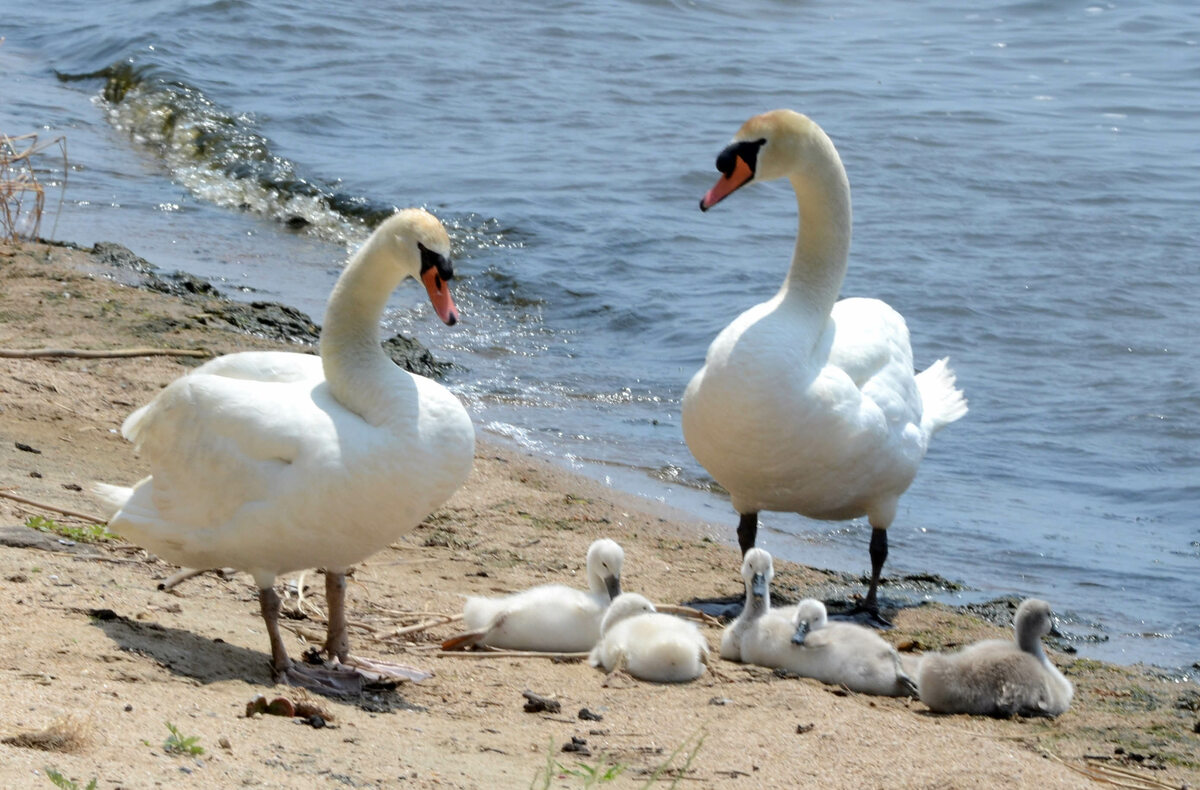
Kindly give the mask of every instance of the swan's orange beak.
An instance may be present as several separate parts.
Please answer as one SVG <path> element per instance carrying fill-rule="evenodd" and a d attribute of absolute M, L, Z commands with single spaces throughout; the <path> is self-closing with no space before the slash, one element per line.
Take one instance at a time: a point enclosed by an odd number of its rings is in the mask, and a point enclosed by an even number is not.
<path fill-rule="evenodd" d="M 732 193 L 753 179 L 754 173 L 750 166 L 738 155 L 732 170 L 729 175 L 723 175 L 718 181 L 704 196 L 700 202 L 700 210 L 706 211 Z"/>
<path fill-rule="evenodd" d="M 446 325 L 453 326 L 458 322 L 459 318 L 458 312 L 449 291 L 447 283 L 441 278 L 436 267 L 430 266 L 421 276 L 421 280 L 425 286 L 431 303 L 438 316 Z"/>

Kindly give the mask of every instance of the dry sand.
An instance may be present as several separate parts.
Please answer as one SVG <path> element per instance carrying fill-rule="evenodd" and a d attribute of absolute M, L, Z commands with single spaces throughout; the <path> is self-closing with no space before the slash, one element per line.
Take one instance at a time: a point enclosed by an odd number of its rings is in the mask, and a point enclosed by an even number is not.
<path fill-rule="evenodd" d="M 721 675 L 674 687 L 632 682 L 605 687 L 603 674 L 583 663 L 472 654 L 440 656 L 437 643 L 456 631 L 453 622 L 389 639 L 393 630 L 461 611 L 462 594 L 494 594 L 554 580 L 582 586 L 583 554 L 593 538 L 611 536 L 627 550 L 623 587 L 664 603 L 741 591 L 731 525 L 697 525 L 517 451 L 481 442 L 472 477 L 453 499 L 411 534 L 359 566 L 349 593 L 355 651 L 417 664 L 435 672 L 431 680 L 347 702 L 317 698 L 330 726 L 318 729 L 297 718 L 245 714 L 256 695 L 301 697 L 269 681 L 267 643 L 250 577 L 198 576 L 166 594 L 155 587 L 176 569 L 126 543 L 73 541 L 25 527 L 31 516 L 51 519 L 61 528 L 86 528 L 93 522 L 0 498 L 0 787 L 51 787 L 47 767 L 84 786 L 95 777 L 98 787 L 584 787 L 587 770 L 621 765 L 612 787 L 670 786 L 686 763 L 679 787 L 964 788 L 1100 787 L 1080 770 L 1102 771 L 1129 787 L 1200 786 L 1200 697 L 1194 683 L 1172 682 L 1142 667 L 1117 667 L 1058 653 L 1051 656 L 1078 688 L 1072 709 L 1055 721 L 931 715 L 919 701 L 873 698 L 724 661 L 716 662 Z M 130 484 L 146 470 L 117 430 L 126 414 L 196 362 L 166 356 L 121 359 L 0 358 L 0 490 L 85 515 L 99 510 L 82 489 L 93 480 Z M 231 330 L 204 295 L 181 299 L 117 284 L 97 272 L 89 251 L 31 245 L 0 248 L 0 348 L 204 348 L 218 353 L 281 345 Z M 918 653 L 1005 632 L 970 615 L 937 604 L 900 610 L 888 640 Z M 776 584 L 792 592 L 830 583 L 825 572 L 780 562 Z M 561 712 L 524 712 L 525 689 L 558 700 Z M 184 756 L 167 750 L 168 722 L 204 753 Z M 303 577 L 308 611 L 321 611 L 323 585 L 316 573 Z M 322 633 L 319 615 L 288 622 L 302 633 Z M 577 738 L 591 754 L 561 751 Z M 306 646 L 299 633 L 290 649 L 297 656 Z M 705 630 L 715 649 L 719 630 Z M 584 707 L 601 718 L 581 719 Z"/>

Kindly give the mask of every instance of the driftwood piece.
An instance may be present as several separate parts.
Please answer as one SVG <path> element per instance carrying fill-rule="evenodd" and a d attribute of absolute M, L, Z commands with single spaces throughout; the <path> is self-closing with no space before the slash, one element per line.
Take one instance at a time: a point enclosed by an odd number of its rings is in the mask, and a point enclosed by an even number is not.
<path fill-rule="evenodd" d="M 533 713 L 540 712 L 557 713 L 561 712 L 561 705 L 559 701 L 538 694 L 527 689 L 522 692 L 522 696 L 526 699 L 524 711 Z"/>
<path fill-rule="evenodd" d="M 141 348 L 102 350 L 70 349 L 55 349 L 51 348 L 35 349 L 8 349 L 0 348 L 0 358 L 115 358 L 157 356 L 212 357 L 212 352 L 201 349 L 175 349 Z"/>

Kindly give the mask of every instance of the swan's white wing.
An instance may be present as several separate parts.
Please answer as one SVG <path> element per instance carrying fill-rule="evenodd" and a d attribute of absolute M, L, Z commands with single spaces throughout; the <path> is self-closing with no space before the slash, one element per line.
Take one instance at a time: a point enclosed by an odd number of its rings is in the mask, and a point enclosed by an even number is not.
<path fill-rule="evenodd" d="M 281 496 L 280 482 L 288 467 L 299 460 L 305 451 L 326 444 L 332 432 L 330 416 L 314 404 L 312 381 L 266 381 L 205 374 L 200 369 L 172 383 L 150 404 L 132 415 L 128 432 L 150 464 L 153 481 L 153 502 L 161 518 L 180 526 L 211 528 L 221 526 L 245 505 Z"/>
<path fill-rule="evenodd" d="M 828 363 L 844 372 L 859 390 L 866 401 L 864 409 L 877 407 L 889 425 L 914 423 L 919 425 L 922 410 L 921 399 L 914 377 L 911 348 L 907 326 L 902 316 L 884 302 L 873 299 L 851 298 L 837 302 L 831 313 L 834 336 L 829 350 Z"/>

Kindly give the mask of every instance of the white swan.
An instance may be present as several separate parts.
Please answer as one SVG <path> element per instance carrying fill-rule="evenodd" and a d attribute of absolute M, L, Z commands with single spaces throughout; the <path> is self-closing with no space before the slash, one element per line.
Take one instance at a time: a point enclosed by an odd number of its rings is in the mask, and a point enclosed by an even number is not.
<path fill-rule="evenodd" d="M 903 317 L 880 300 L 857 298 L 837 300 L 846 269 L 851 229 L 850 190 L 843 166 L 829 137 L 809 118 L 789 110 L 776 110 L 747 120 L 716 161 L 722 176 L 699 203 L 705 211 L 749 181 L 789 178 L 796 195 L 800 224 L 790 270 L 778 294 L 741 314 L 720 333 L 708 349 L 705 365 L 693 376 L 682 399 L 682 428 L 690 451 L 728 492 L 739 515 L 738 538 L 743 554 L 755 544 L 759 510 L 794 511 L 810 518 L 840 520 L 866 515 L 873 529 L 870 548 L 873 575 L 863 608 L 877 617 L 877 586 L 887 554 L 886 529 L 894 519 L 899 498 L 913 480 L 933 433 L 967 413 L 966 403 L 944 358 L 914 378 L 909 336 Z"/>
<path fill-rule="evenodd" d="M 384 221 L 347 264 L 330 296 L 320 343 L 321 356 L 284 352 L 239 352 L 212 360 L 170 384 L 156 398 L 127 417 L 121 431 L 147 459 L 152 472 L 132 489 L 96 484 L 96 491 L 115 512 L 109 523 L 113 530 L 172 562 L 192 568 L 234 567 L 254 575 L 269 636 L 274 679 L 332 694 L 361 688 L 361 676 L 344 668 L 291 663 L 278 627 L 280 600 L 272 586 L 278 574 L 315 567 L 325 570 L 329 612 L 326 651 L 338 664 L 349 661 L 344 599 L 345 571 L 412 529 L 465 482 L 472 466 L 475 429 L 459 400 L 439 384 L 398 368 L 380 349 L 378 322 L 391 292 L 408 276 L 423 280 L 439 318 L 452 326 L 458 315 L 444 280 L 452 278 L 449 239 L 440 221 L 421 209 L 407 209 Z"/>
<path fill-rule="evenodd" d="M 772 613 L 761 617 L 747 630 L 741 642 L 742 659 L 748 663 L 787 670 L 802 676 L 845 687 L 859 693 L 883 696 L 916 696 L 916 685 L 904 671 L 897 650 L 871 629 L 848 622 L 828 622 L 824 604 L 816 599 L 804 599 L 798 603 L 794 619 L 788 620 Z"/>
<path fill-rule="evenodd" d="M 943 713 L 966 713 L 998 716 L 1029 715 L 1058 716 L 1067 710 L 1073 695 L 1073 686 L 1049 660 L 1042 649 L 1041 638 L 1051 632 L 1053 623 L 1050 605 L 1039 599 L 1027 599 L 1019 607 L 1014 618 L 1015 640 L 987 640 L 973 644 L 955 653 L 929 653 L 922 661 L 918 676 L 920 699 L 933 711 Z"/>
<path fill-rule="evenodd" d="M 633 593 L 624 593 L 613 601 L 603 619 L 601 640 L 590 652 L 589 665 L 603 669 L 611 674 L 624 670 L 634 677 L 653 682 L 687 682 L 700 677 L 706 670 L 709 660 L 708 644 L 696 625 L 675 616 L 658 612 L 646 597 Z"/>
<path fill-rule="evenodd" d="M 511 649 L 552 652 L 582 652 L 590 650 L 600 638 L 602 618 L 611 601 L 620 595 L 620 577 L 624 556 L 622 548 L 611 539 L 601 539 L 592 543 L 587 553 L 587 575 L 589 590 L 584 591 L 558 584 L 543 585 L 501 597 L 470 597 L 464 606 L 463 619 L 469 631 L 446 640 L 443 649 L 459 649 L 470 644 L 482 644 Z"/>

